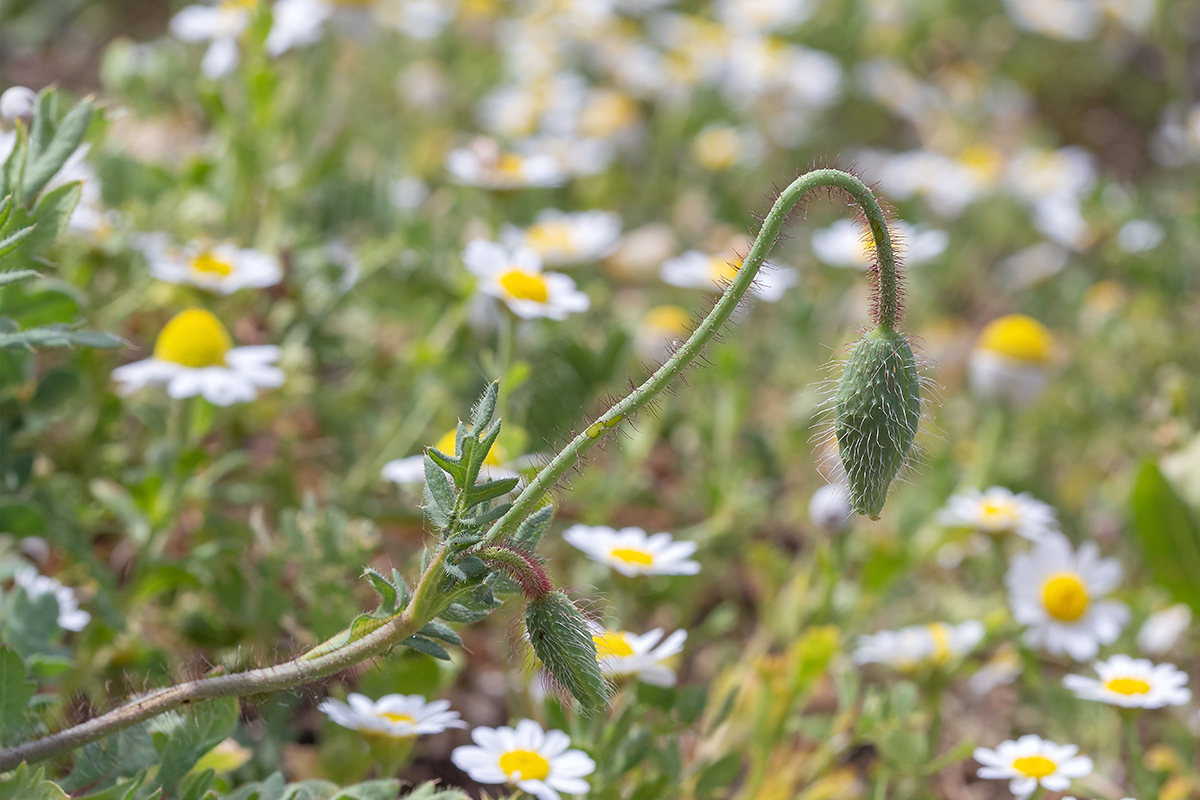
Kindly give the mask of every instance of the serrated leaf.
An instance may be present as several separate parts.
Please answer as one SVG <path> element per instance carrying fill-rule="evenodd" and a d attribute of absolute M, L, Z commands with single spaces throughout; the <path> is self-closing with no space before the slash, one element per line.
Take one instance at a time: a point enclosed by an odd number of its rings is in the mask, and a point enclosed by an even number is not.
<path fill-rule="evenodd" d="M 461 485 L 463 477 L 465 476 L 465 469 L 461 462 L 460 456 L 448 456 L 435 448 L 431 447 L 426 450 L 426 454 L 440 467 L 452 476 L 455 481 L 456 485 Z"/>
<path fill-rule="evenodd" d="M 39 199 L 30 217 L 36 228 L 20 247 L 21 252 L 30 258 L 38 258 L 67 228 L 70 217 L 79 201 L 83 185 L 82 181 L 72 181 L 47 193 Z"/>
<path fill-rule="evenodd" d="M 401 644 L 438 659 L 449 661 L 450 657 L 448 653 L 442 646 L 431 640 L 419 635 L 415 634 L 404 640 Z"/>
<path fill-rule="evenodd" d="M 14 205 L 22 201 L 21 188 L 24 178 L 25 169 L 28 159 L 28 137 L 23 127 L 18 125 L 16 139 L 13 148 L 0 171 L 0 195 L 12 197 Z"/>
<path fill-rule="evenodd" d="M 1141 544 L 1145 559 L 1156 581 L 1168 589 L 1177 601 L 1184 602 L 1200 613 L 1200 529 L 1190 510 L 1163 476 L 1157 465 L 1148 460 L 1139 471 L 1131 497 L 1133 514 L 1134 529 Z"/>
<path fill-rule="evenodd" d="M 397 569 L 393 568 L 391 583 L 396 588 L 397 594 L 397 609 L 407 607 L 411 594 L 403 577 Z"/>
<path fill-rule="evenodd" d="M 425 484 L 423 492 L 424 500 L 422 508 L 426 515 L 436 528 L 441 531 L 445 531 L 451 527 L 451 521 L 450 512 L 443 510 L 441 506 L 435 500 L 428 484 Z"/>
<path fill-rule="evenodd" d="M 396 588 L 383 576 L 373 569 L 368 567 L 364 570 L 364 575 L 372 584 L 375 590 L 380 596 L 380 603 L 378 611 L 390 614 L 396 610 L 397 598 Z"/>
<path fill-rule="evenodd" d="M 456 504 L 456 496 L 445 471 L 433 460 L 427 451 L 423 460 L 428 495 L 434 502 L 439 509 L 448 515 L 452 513 Z"/>
<path fill-rule="evenodd" d="M 458 634 L 448 626 L 442 623 L 435 621 L 431 621 L 424 626 L 418 633 L 423 636 L 433 639 L 437 639 L 455 646 L 462 646 L 462 641 Z"/>
<path fill-rule="evenodd" d="M 483 620 L 490 614 L 490 609 L 472 609 L 461 603 L 452 603 L 449 607 L 440 614 L 440 618 L 449 622 L 464 624 L 473 624 Z"/>
<path fill-rule="evenodd" d="M 53 138 L 57 127 L 57 106 L 58 95 L 56 91 L 50 88 L 45 88 L 38 94 L 29 132 L 29 140 L 30 160 L 36 159 L 38 155 L 46 150 Z"/>
<path fill-rule="evenodd" d="M 85 99 L 79 103 L 62 119 L 48 144 L 34 152 L 35 140 L 31 142 L 29 163 L 26 168 L 22 188 L 25 197 L 30 198 L 40 192 L 51 179 L 62 167 L 81 144 L 89 126 L 93 109 L 91 101 Z"/>
<path fill-rule="evenodd" d="M 27 681 L 25 666 L 20 656 L 7 646 L 0 646 L 0 745 L 13 743 L 18 735 L 26 728 L 25 712 L 30 700 L 36 692 L 36 684 Z"/>
<path fill-rule="evenodd" d="M 447 562 L 442 566 L 447 575 L 457 582 L 465 582 L 468 578 L 466 572 L 453 563 Z"/>
<path fill-rule="evenodd" d="M 531 552 L 535 551 L 541 539 L 553 518 L 554 512 L 553 506 L 548 505 L 538 509 L 528 516 L 519 526 L 513 538 L 513 543 L 515 547 Z"/>
<path fill-rule="evenodd" d="M 69 800 L 67 793 L 55 783 L 44 779 L 44 768 L 40 767 L 34 768 L 23 762 L 17 768 L 10 778 L 0 781 L 0 800 Z"/>
<path fill-rule="evenodd" d="M 487 388 L 476 404 L 472 412 L 471 431 L 480 431 L 487 427 L 491 421 L 497 405 L 499 385 L 498 381 L 493 381 Z"/>
<path fill-rule="evenodd" d="M 34 232 L 36 225 L 32 225 L 20 229 L 0 240 L 0 259 L 17 248 L 20 243 Z M 9 273 L 0 273 L 0 286 L 36 277 L 39 274 L 32 270 L 16 270 Z"/>

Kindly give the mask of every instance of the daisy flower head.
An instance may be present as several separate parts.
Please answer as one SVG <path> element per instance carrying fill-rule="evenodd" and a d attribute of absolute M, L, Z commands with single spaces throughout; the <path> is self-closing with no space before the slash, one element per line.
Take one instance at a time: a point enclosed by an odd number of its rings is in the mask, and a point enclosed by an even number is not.
<path fill-rule="evenodd" d="M 612 677 L 633 676 L 647 684 L 664 687 L 673 687 L 676 682 L 676 673 L 664 663 L 682 651 L 688 633 L 684 630 L 677 630 L 664 638 L 664 629 L 658 628 L 640 635 L 625 631 L 614 631 L 594 626 L 592 636 L 602 674 Z"/>
<path fill-rule="evenodd" d="M 710 256 L 694 249 L 661 264 L 661 277 L 664 282 L 673 286 L 714 291 L 723 291 L 726 284 L 735 278 L 744 263 L 742 258 L 730 252 Z M 751 287 L 750 292 L 766 302 L 776 302 L 781 299 L 787 289 L 797 284 L 799 280 L 798 269 L 780 267 L 770 262 L 764 262 Z"/>
<path fill-rule="evenodd" d="M 505 784 L 513 786 L 541 800 L 562 800 L 559 793 L 580 794 L 589 792 L 590 786 L 583 778 L 595 771 L 595 762 L 583 751 L 570 749 L 570 737 L 560 730 L 544 731 L 536 721 L 523 719 L 513 728 L 503 726 L 498 728 L 476 727 L 471 734 L 475 744 L 457 747 L 451 754 L 451 760 L 474 780 L 486 784 Z"/>
<path fill-rule="evenodd" d="M 925 667 L 936 667 L 959 660 L 973 650 L 983 638 L 985 630 L 982 622 L 970 620 L 956 625 L 941 623 L 907 627 L 894 631 L 884 631 L 871 635 L 861 636 L 852 657 L 856 664 L 880 663 L 890 665 L 903 672 L 912 672 Z"/>
<path fill-rule="evenodd" d="M 278 259 L 272 255 L 248 248 L 240 248 L 230 243 L 222 243 L 210 246 L 194 241 L 181 248 L 174 246 L 165 234 L 147 234 L 135 238 L 135 245 L 147 259 L 152 277 L 174 284 L 190 284 L 222 294 L 228 295 L 242 288 L 262 288 L 278 284 L 284 275 Z"/>
<path fill-rule="evenodd" d="M 1059 533 L 1052 533 L 1037 542 L 1032 550 L 1014 555 L 1005 579 L 1009 594 L 1010 607 L 1016 621 L 1028 627 L 1023 638 L 1028 645 L 1054 653 L 1064 653 L 1079 662 L 1094 658 L 1100 646 L 1114 643 L 1130 616 L 1128 607 L 1118 601 L 1102 599 L 1118 586 L 1122 577 L 1121 564 L 1115 559 L 1102 559 L 1097 544 L 1088 541 L 1075 551 L 1066 537 Z"/>
<path fill-rule="evenodd" d="M 274 364 L 280 357 L 280 348 L 274 345 L 233 347 L 231 338 L 219 320 L 208 310 L 192 308 L 179 313 L 164 326 L 155 344 L 152 358 L 123 365 L 112 372 L 120 394 L 127 395 L 150 384 L 166 384 L 168 395 L 174 398 L 185 398 L 200 395 L 215 405 L 224 406 L 255 400 L 260 388 L 276 388 L 284 383 L 285 373 Z"/>
<path fill-rule="evenodd" d="M 440 733 L 450 728 L 465 728 L 466 724 L 461 720 L 458 712 L 450 710 L 450 703 L 446 700 L 427 701 L 422 695 L 388 694 L 374 701 L 362 694 L 350 693 L 346 702 L 331 698 L 322 702 L 318 708 L 338 725 L 366 733 L 394 738 L 408 738 L 420 735 Z"/>
<path fill-rule="evenodd" d="M 968 381 L 973 391 L 982 397 L 996 399 L 1019 407 L 1028 405 L 1035 401 L 1047 384 L 1054 343 L 1052 335 L 1039 321 L 1025 315 L 1013 314 L 995 319 L 983 329 L 970 355 L 968 365 Z"/>
<path fill-rule="evenodd" d="M 400 485 L 423 484 L 426 479 L 424 468 L 424 454 L 394 460 L 386 463 L 382 469 L 382 478 Z M 519 469 L 523 468 L 523 459 L 509 460 L 506 448 L 497 441 L 492 446 L 483 463 L 481 476 L 490 479 L 520 477 Z M 456 429 L 451 429 L 441 436 L 432 448 L 452 457 L 456 454 Z"/>
<path fill-rule="evenodd" d="M 994 486 L 982 492 L 972 489 L 951 496 L 937 515 L 938 522 L 945 527 L 967 527 L 994 534 L 1011 532 L 1031 541 L 1038 541 L 1057 529 L 1056 511 L 1051 506 L 1035 499 L 1027 492 L 1016 494 L 1004 487 Z"/>
<path fill-rule="evenodd" d="M 13 576 L 15 585 L 23 589 L 29 599 L 34 600 L 45 595 L 53 595 L 57 601 L 58 609 L 57 623 L 60 628 L 71 631 L 80 631 L 91 621 L 91 614 L 78 608 L 78 602 L 73 590 L 51 577 L 42 575 L 33 567 L 26 566 L 17 570 Z"/>
<path fill-rule="evenodd" d="M 1159 708 L 1169 705 L 1184 705 L 1191 700 L 1191 691 L 1186 686 L 1189 676 L 1169 663 L 1155 665 L 1149 659 L 1135 659 L 1127 655 L 1112 655 L 1107 661 L 1097 661 L 1093 666 L 1099 678 L 1095 679 L 1073 674 L 1064 677 L 1063 682 L 1080 699 L 1092 700 L 1127 708 Z"/>
<path fill-rule="evenodd" d="M 669 532 L 661 532 L 648 536 L 642 528 L 628 527 L 618 530 L 605 526 L 592 526 L 576 524 L 564 531 L 563 537 L 566 542 L 579 549 L 596 561 L 606 564 L 627 578 L 645 575 L 693 575 L 700 572 L 700 564 L 690 558 L 696 551 L 697 543 L 689 541 L 675 541 Z"/>
<path fill-rule="evenodd" d="M 560 186 L 566 182 L 568 173 L 556 157 L 545 153 L 525 156 L 517 153 L 501 153 L 498 143 L 488 137 L 478 137 L 466 147 L 451 151 L 446 158 L 446 167 L 457 182 L 489 189 L 502 190 L 532 187 Z"/>
<path fill-rule="evenodd" d="M 1029 796 L 1039 785 L 1050 791 L 1062 792 L 1070 787 L 1072 779 L 1085 777 L 1093 771 L 1093 761 L 1085 756 L 1080 756 L 1076 745 L 1060 745 L 1031 734 L 1001 743 L 996 749 L 976 748 L 972 756 L 982 765 L 976 774 L 983 779 L 1010 779 L 1010 791 L 1018 797 Z"/>
<path fill-rule="evenodd" d="M 816 231 L 812 237 L 811 244 L 814 255 L 822 262 L 831 266 L 868 270 L 875 262 L 874 242 L 864 225 L 852 219 L 840 219 L 827 228 Z M 927 262 L 939 256 L 948 247 L 949 237 L 944 231 L 911 225 L 903 220 L 891 224 L 897 257 L 906 264 L 912 266 Z"/>
<path fill-rule="evenodd" d="M 546 264 L 555 266 L 596 261 L 612 252 L 621 233 L 622 222 L 619 213 L 595 210 L 573 213 L 568 213 L 553 209 L 546 209 L 538 214 L 533 224 L 524 230 L 508 225 L 502 235 L 503 242 L 511 249 L 526 247 L 536 252 Z"/>
<path fill-rule="evenodd" d="M 201 72 L 210 79 L 220 78 L 235 68 L 239 60 L 238 40 L 250 22 L 252 13 L 257 4 L 257 0 L 222 0 L 214 5 L 197 4 L 186 6 L 171 19 L 169 26 L 171 33 L 177 38 L 186 42 L 211 42 L 201 64 Z"/>
<path fill-rule="evenodd" d="M 1182 635 L 1188 630 L 1193 616 L 1191 608 L 1187 604 L 1179 603 L 1150 615 L 1143 624 L 1137 635 L 1136 642 L 1142 652 L 1154 655 L 1165 653 L 1171 650 Z"/>
<path fill-rule="evenodd" d="M 479 290 L 485 294 L 502 300 L 515 315 L 523 319 L 547 318 L 562 321 L 571 313 L 586 311 L 590 306 L 590 297 L 577 289 L 574 279 L 560 273 L 543 272 L 541 257 L 532 249 L 525 247 L 510 249 L 500 244 L 482 239 L 473 239 L 465 248 L 462 258 L 467 269 L 480 279 Z"/>

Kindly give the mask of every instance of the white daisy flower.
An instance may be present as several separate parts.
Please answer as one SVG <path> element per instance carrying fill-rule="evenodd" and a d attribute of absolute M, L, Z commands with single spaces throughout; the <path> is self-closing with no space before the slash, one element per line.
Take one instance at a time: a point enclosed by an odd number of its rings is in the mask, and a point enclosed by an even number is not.
<path fill-rule="evenodd" d="M 856 664 L 880 663 L 887 664 L 905 672 L 911 672 L 924 667 L 937 667 L 960 659 L 972 651 L 983 638 L 985 631 L 983 624 L 975 619 L 954 625 L 939 623 L 907 627 L 894 631 L 884 631 L 871 635 L 859 636 L 858 646 L 851 656 Z"/>
<path fill-rule="evenodd" d="M 51 577 L 42 575 L 33 567 L 22 567 L 13 574 L 15 585 L 23 588 L 30 601 L 49 593 L 54 595 L 58 605 L 57 625 L 65 630 L 80 631 L 90 622 L 91 614 L 78 608 L 78 602 L 73 590 Z"/>
<path fill-rule="evenodd" d="M 482 293 L 503 300 L 512 312 L 523 319 L 547 318 L 562 321 L 571 313 L 586 311 L 590 306 L 589 296 L 578 290 L 573 279 L 560 273 L 543 272 L 541 258 L 533 249 L 521 247 L 512 250 L 500 244 L 482 239 L 474 239 L 468 244 L 463 253 L 463 262 L 470 272 L 480 278 L 479 289 Z"/>
<path fill-rule="evenodd" d="M 1019 797 L 1030 795 L 1040 785 L 1049 791 L 1062 792 L 1070 787 L 1072 779 L 1085 777 L 1093 771 L 1093 763 L 1090 758 L 1078 755 L 1077 745 L 1060 745 L 1031 734 L 1014 741 L 1004 741 L 996 749 L 976 748 L 972 756 L 983 766 L 976 772 L 979 777 L 987 779 L 1010 779 L 1010 792 Z"/>
<path fill-rule="evenodd" d="M 525 719 L 518 722 L 515 729 L 505 726 L 497 728 L 477 727 L 471 732 L 475 745 L 457 747 L 451 754 L 451 761 L 479 783 L 511 785 L 541 800 L 561 800 L 559 792 L 581 794 L 589 791 L 590 785 L 582 778 L 595 771 L 595 763 L 584 751 L 568 749 L 571 742 L 567 734 L 558 730 L 544 731 L 536 721 Z"/>
<path fill-rule="evenodd" d="M 632 675 L 647 684 L 664 687 L 673 687 L 676 682 L 675 672 L 664 663 L 681 652 L 687 636 L 686 630 L 678 630 L 663 638 L 664 629 L 658 628 L 640 635 L 625 631 L 610 631 L 593 625 L 593 638 L 601 671 L 606 675 L 613 677 Z"/>
<path fill-rule="evenodd" d="M 1143 652 L 1154 655 L 1165 653 L 1172 649 L 1180 637 L 1188 630 L 1193 616 L 1191 608 L 1185 604 L 1181 603 L 1151 614 L 1147 619 L 1137 634 L 1136 641 L 1139 647 Z"/>
<path fill-rule="evenodd" d="M 811 238 L 812 249 L 817 258 L 828 265 L 866 270 L 875 263 L 874 244 L 866 229 L 853 219 L 840 219 L 827 228 L 816 231 Z M 930 261 L 940 255 L 948 247 L 949 237 L 944 231 L 911 225 L 903 221 L 896 221 L 891 226 L 895 234 L 894 245 L 896 255 L 906 265 L 913 266 Z"/>
<path fill-rule="evenodd" d="M 257 0 L 223 0 L 215 5 L 190 5 L 178 12 L 169 23 L 171 33 L 180 40 L 187 42 L 211 41 L 211 43 L 201 63 L 202 74 L 211 79 L 217 79 L 231 71 L 239 61 L 238 39 L 249 24 Z"/>
<path fill-rule="evenodd" d="M 1099 10 L 1093 0 L 1005 0 L 1010 15 L 1019 26 L 1030 31 L 1065 41 L 1079 41 L 1092 38 L 1098 29 L 1100 18 Z"/>
<path fill-rule="evenodd" d="M 712 291 L 724 291 L 724 285 L 735 277 L 743 262 L 742 258 L 728 252 L 716 255 L 708 255 L 696 250 L 691 250 L 662 264 L 661 277 L 664 282 L 677 287 L 700 289 Z M 776 302 L 782 298 L 787 289 L 798 284 L 799 274 L 797 269 L 780 267 L 768 261 L 763 264 L 749 292 L 767 302 Z"/>
<path fill-rule="evenodd" d="M 525 156 L 514 153 L 501 153 L 499 146 L 494 140 L 479 136 L 466 147 L 451 151 L 446 158 L 446 167 L 457 182 L 491 189 L 508 189 L 559 186 L 565 183 L 568 175 L 562 164 L 553 155 L 543 154 Z"/>
<path fill-rule="evenodd" d="M 1027 492 L 1016 494 L 1004 487 L 994 486 L 983 492 L 973 489 L 951 496 L 944 507 L 936 514 L 938 523 L 946 527 L 968 527 L 994 534 L 1012 532 L 1031 541 L 1038 541 L 1050 532 L 1057 531 L 1058 527 L 1055 510 L 1049 505 L 1035 499 Z"/>
<path fill-rule="evenodd" d="M 278 259 L 274 256 L 250 248 L 240 248 L 228 242 L 210 246 L 194 241 L 182 248 L 173 245 L 166 234 L 146 234 L 134 238 L 134 245 L 143 253 L 149 264 L 151 274 L 157 279 L 176 284 L 190 284 L 226 295 L 247 287 L 260 288 L 275 285 L 282 280 L 283 272 Z"/>
<path fill-rule="evenodd" d="M 1014 555 L 1005 579 L 1013 615 L 1017 622 L 1028 627 L 1023 638 L 1027 644 L 1055 653 L 1065 653 L 1075 660 L 1082 661 L 1094 658 L 1100 646 L 1114 642 L 1129 619 L 1129 609 L 1120 602 L 1101 599 L 1117 587 L 1122 577 L 1122 568 L 1117 559 L 1100 559 L 1098 546 L 1093 542 L 1084 543 L 1076 552 L 1063 534 L 1051 533 L 1035 544 L 1033 550 Z"/>
<path fill-rule="evenodd" d="M 999 400 L 1019 407 L 1028 405 L 1036 400 L 1049 382 L 1049 369 L 1054 347 L 1054 339 L 1048 330 L 1037 320 L 1022 314 L 1010 314 L 994 320 L 982 330 L 968 361 L 968 381 L 973 391 L 982 397 Z"/>
<path fill-rule="evenodd" d="M 179 313 L 164 326 L 155 344 L 152 358 L 124 365 L 112 371 L 112 377 L 119 383 L 118 392 L 124 396 L 151 384 L 166 383 L 168 396 L 182 398 L 202 395 L 215 405 L 224 406 L 255 400 L 259 388 L 275 388 L 283 384 L 285 376 L 283 371 L 274 365 L 282 352 L 276 345 L 233 347 L 230 336 L 217 318 L 207 310 L 192 308 Z"/>
<path fill-rule="evenodd" d="M 1128 708 L 1159 708 L 1169 705 L 1184 705 L 1191 700 L 1191 691 L 1186 686 L 1189 676 L 1169 663 L 1155 665 L 1149 659 L 1135 659 L 1127 655 L 1112 655 L 1107 661 L 1096 661 L 1093 666 L 1099 678 L 1095 679 L 1073 674 L 1064 677 L 1063 682 L 1078 698 L 1097 701 Z"/>
<path fill-rule="evenodd" d="M 674 541 L 670 533 L 662 532 L 648 536 L 642 528 L 627 527 L 618 531 L 610 527 L 575 524 L 563 532 L 563 539 L 595 560 L 608 565 L 628 578 L 644 575 L 693 575 L 700 572 L 700 564 L 690 558 L 696 551 L 697 543 L 689 541 Z"/>
<path fill-rule="evenodd" d="M 760 135 L 751 128 L 739 128 L 723 123 L 711 123 L 699 131 L 692 143 L 691 154 L 696 161 L 707 170 L 716 172 L 728 170 L 736 166 L 749 166 L 758 163 L 761 159 L 764 145 Z"/>
<path fill-rule="evenodd" d="M 350 693 L 347 698 L 348 703 L 330 698 L 320 704 L 319 709 L 338 725 L 366 733 L 397 738 L 407 738 L 422 735 L 439 733 L 450 728 L 466 728 L 466 723 L 461 720 L 458 712 L 450 710 L 450 703 L 446 700 L 427 701 L 422 695 L 412 695 L 388 694 L 374 701 L 362 694 Z"/>
<path fill-rule="evenodd" d="M 546 264 L 554 266 L 596 261 L 612 252 L 620 235 L 622 224 L 620 215 L 614 212 L 594 211 L 567 213 L 553 209 L 545 209 L 537 215 L 534 224 L 523 230 L 510 225 L 502 232 L 502 242 L 513 251 L 521 246 L 534 250 Z"/>
<path fill-rule="evenodd" d="M 1017 649 L 1009 643 L 1004 643 L 995 653 L 990 660 L 968 680 L 968 687 L 974 694 L 982 696 L 988 693 L 998 686 L 1010 684 L 1019 677 L 1023 669 L 1023 663 Z"/>
<path fill-rule="evenodd" d="M 686 340 L 691 333 L 692 312 L 677 305 L 656 306 L 645 313 L 635 338 L 635 350 L 642 359 L 652 362 L 665 361 L 671 354 L 676 346 Z"/>
<path fill-rule="evenodd" d="M 509 460 L 506 449 L 498 442 L 493 444 L 484 461 L 481 476 L 488 479 L 520 477 L 520 470 L 526 468 L 531 460 L 530 456 Z M 424 484 L 426 479 L 424 468 L 424 454 L 389 461 L 382 468 L 382 478 L 400 485 Z M 456 448 L 456 430 L 452 429 L 441 436 L 433 447 L 446 455 L 454 456 Z"/>
<path fill-rule="evenodd" d="M 835 533 L 845 529 L 853 514 L 849 501 L 848 488 L 841 482 L 827 484 L 819 488 L 810 498 L 808 513 L 810 521 L 815 527 L 831 533 Z"/>
<path fill-rule="evenodd" d="M 327 0 L 277 0 L 272 7 L 272 24 L 265 43 L 265 49 L 270 56 L 276 57 L 293 48 L 306 46 L 316 43 L 322 36 L 324 24 L 335 12 L 335 4 Z"/>

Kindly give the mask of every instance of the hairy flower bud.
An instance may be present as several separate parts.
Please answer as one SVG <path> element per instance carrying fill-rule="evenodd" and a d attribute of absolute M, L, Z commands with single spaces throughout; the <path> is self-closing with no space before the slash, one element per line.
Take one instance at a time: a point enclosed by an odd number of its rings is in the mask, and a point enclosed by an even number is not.
<path fill-rule="evenodd" d="M 555 591 L 528 603 L 526 611 L 526 628 L 535 652 L 552 677 L 572 694 L 583 707 L 590 710 L 599 709 L 608 703 L 611 690 L 600 672 L 594 641 L 582 613 L 562 591 Z"/>
<path fill-rule="evenodd" d="M 906 339 L 896 331 L 880 327 L 867 334 L 852 349 L 836 392 L 835 430 L 841 459 L 849 482 L 851 504 L 855 511 L 877 520 L 884 505 L 889 487 L 905 460 L 914 440 L 920 417 L 919 379 L 913 353 Z"/>

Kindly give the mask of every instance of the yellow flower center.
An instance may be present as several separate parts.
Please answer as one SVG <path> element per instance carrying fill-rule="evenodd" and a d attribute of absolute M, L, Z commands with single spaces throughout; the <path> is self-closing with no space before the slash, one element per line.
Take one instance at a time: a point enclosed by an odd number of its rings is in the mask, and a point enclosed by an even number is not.
<path fill-rule="evenodd" d="M 728 170 L 738 162 L 741 145 L 740 137 L 735 129 L 727 127 L 718 127 L 702 131 L 693 142 L 693 155 L 702 166 L 713 171 Z"/>
<path fill-rule="evenodd" d="M 737 258 L 731 262 L 718 256 L 710 259 L 710 272 L 711 276 L 714 281 L 731 281 L 735 278 L 743 263 L 743 259 Z"/>
<path fill-rule="evenodd" d="M 644 550 L 633 548 L 615 548 L 610 553 L 611 557 L 630 564 L 634 564 L 644 566 L 648 566 L 654 563 L 654 556 L 649 552 Z"/>
<path fill-rule="evenodd" d="M 1039 779 L 1050 775 L 1056 771 L 1058 765 L 1053 761 L 1042 756 L 1027 756 L 1016 759 L 1011 767 L 1027 776 Z"/>
<path fill-rule="evenodd" d="M 646 313 L 644 324 L 650 329 L 670 334 L 681 334 L 687 332 L 690 319 L 690 313 L 679 306 L 669 305 L 655 307 Z"/>
<path fill-rule="evenodd" d="M 636 123 L 640 115 L 640 106 L 633 98 L 619 92 L 604 90 L 582 111 L 579 120 L 580 131 L 585 137 L 605 139 Z"/>
<path fill-rule="evenodd" d="M 934 647 L 930 657 L 931 664 L 938 665 L 944 663 L 949 657 L 950 653 L 949 640 L 949 631 L 947 626 L 943 623 L 934 623 L 927 626 L 927 629 L 933 641 Z"/>
<path fill-rule="evenodd" d="M 982 144 L 974 144 L 961 151 L 958 158 L 959 162 L 983 179 L 990 181 L 998 177 L 1003 168 L 1003 157 L 995 148 Z"/>
<path fill-rule="evenodd" d="M 1038 321 L 1022 314 L 1014 314 L 1002 317 L 988 324 L 981 333 L 977 347 L 1020 361 L 1035 364 L 1044 364 L 1049 361 L 1054 339 L 1048 330 Z"/>
<path fill-rule="evenodd" d="M 502 771 L 507 775 L 510 782 L 514 782 L 518 780 L 543 780 L 549 775 L 550 765 L 547 759 L 535 751 L 523 750 L 515 750 L 504 753 L 499 760 L 499 765 Z"/>
<path fill-rule="evenodd" d="M 232 345 L 231 338 L 219 321 L 211 312 L 201 309 L 188 309 L 173 317 L 161 331 L 155 345 L 153 353 L 155 358 L 195 368 L 225 365 L 225 355 Z"/>
<path fill-rule="evenodd" d="M 545 303 L 548 298 L 548 284 L 541 275 L 528 273 L 514 269 L 500 276 L 499 283 L 510 296 L 515 299 L 529 300 L 540 303 Z"/>
<path fill-rule="evenodd" d="M 407 714 L 392 712 L 384 712 L 380 715 L 394 724 L 403 723 L 415 723 L 415 718 Z"/>
<path fill-rule="evenodd" d="M 210 252 L 206 251 L 192 259 L 191 264 L 192 269 L 198 272 L 202 273 L 218 275 L 222 277 L 227 276 L 234 271 L 233 265 L 229 262 L 218 258 Z"/>
<path fill-rule="evenodd" d="M 1087 610 L 1090 600 L 1086 586 L 1076 573 L 1062 572 L 1050 576 L 1042 586 L 1042 601 L 1047 612 L 1060 621 L 1071 622 L 1080 618 Z"/>
<path fill-rule="evenodd" d="M 257 4 L 257 0 L 223 0 L 221 7 L 228 10 L 241 9 L 252 10 Z"/>
<path fill-rule="evenodd" d="M 1016 526 L 1018 518 L 1015 506 L 1007 500 L 1000 501 L 984 500 L 981 504 L 979 511 L 982 522 L 987 526 L 998 529 L 1010 529 Z"/>
<path fill-rule="evenodd" d="M 625 657 L 633 655 L 633 649 L 627 642 L 622 632 L 606 632 L 592 637 L 595 645 L 598 657 Z"/>
<path fill-rule="evenodd" d="M 506 153 L 501 156 L 496 165 L 496 171 L 504 176 L 519 178 L 523 168 L 524 162 L 522 157 L 516 154 Z"/>
<path fill-rule="evenodd" d="M 456 430 L 451 430 L 446 433 L 435 443 L 434 448 L 443 453 L 450 456 L 456 456 Z M 508 460 L 506 450 L 497 442 L 492 447 L 484 461 L 484 465 L 499 467 Z"/>
<path fill-rule="evenodd" d="M 550 252 L 565 251 L 569 253 L 574 252 L 575 248 L 572 234 L 572 227 L 569 222 L 558 220 L 552 220 L 535 224 L 529 228 L 526 234 L 526 241 L 529 246 L 543 255 Z"/>
<path fill-rule="evenodd" d="M 1139 678 L 1127 677 L 1121 677 L 1107 680 L 1104 685 L 1106 689 L 1124 695 L 1146 694 L 1150 691 L 1151 687 L 1149 683 Z"/>

